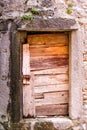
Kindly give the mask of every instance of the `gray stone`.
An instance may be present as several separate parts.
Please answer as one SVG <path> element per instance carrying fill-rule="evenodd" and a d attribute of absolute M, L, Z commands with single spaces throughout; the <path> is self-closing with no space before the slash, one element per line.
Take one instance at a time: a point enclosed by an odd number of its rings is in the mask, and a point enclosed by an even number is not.
<path fill-rule="evenodd" d="M 0 130 L 5 130 L 3 126 L 0 124 Z"/>
<path fill-rule="evenodd" d="M 0 43 L 0 121 L 6 121 L 7 119 L 7 112 L 9 101 L 9 92 L 10 92 L 8 84 L 9 84 L 9 64 L 10 50 L 10 43 L 9 36 L 9 32 L 4 32 L 1 34 Z"/>
<path fill-rule="evenodd" d="M 70 116 L 70 112 L 72 108 L 72 114 L 77 117 L 78 113 L 80 115 L 82 114 L 77 110 L 80 110 L 79 104 L 81 100 L 79 99 L 82 99 L 77 97 L 81 94 L 82 94 L 82 87 L 83 87 L 86 86 L 85 90 L 83 90 L 83 104 L 84 102 L 83 112 L 86 117 L 87 113 L 87 74 L 85 67 L 87 68 L 87 0 L 71 0 L 74 4 L 72 8 L 73 13 L 69 15 L 68 13 L 67 15 L 67 8 L 68 6 L 66 0 L 0 0 L 0 17 L 1 15 L 3 19 L 8 19 L 12 20 L 11 17 L 15 18 L 10 22 L 15 23 L 13 22 L 18 20 L 16 20 L 16 16 L 19 20 L 22 13 L 23 15 L 24 11 L 24 7 L 25 9 L 27 8 L 28 9 L 27 14 L 29 14 L 31 7 L 33 8 L 35 7 L 40 10 L 39 14 L 35 18 L 30 21 L 24 22 L 25 23 L 20 22 L 20 28 L 22 27 L 21 24 L 26 28 L 40 30 L 41 28 L 45 29 L 49 29 L 51 28 L 55 30 L 56 29 L 62 30 L 67 29 L 65 30 L 70 29 L 75 25 L 77 20 L 78 26 L 78 30 L 82 30 L 80 31 L 85 33 L 83 35 L 82 33 L 77 36 L 79 37 L 77 40 L 73 38 L 74 39 L 73 44 L 71 47 L 74 46 L 72 49 L 71 54 L 72 52 L 76 53 L 75 57 L 73 57 L 73 64 L 70 68 L 71 69 L 73 65 L 73 71 L 75 69 L 76 69 L 72 74 L 74 81 L 70 76 L 71 82 L 71 86 L 74 86 L 73 89 L 70 88 L 73 94 L 70 94 L 73 99 L 72 101 L 72 105 L 69 104 L 70 108 L 69 112 L 69 116 Z M 9 98 L 10 89 L 9 86 L 10 79 L 9 78 L 9 69 L 10 45 L 9 35 L 8 26 L 8 22 L 2 21 L 0 21 L 0 33 L 1 31 L 0 38 L 0 121 L 6 121 L 8 115 L 7 110 L 8 110 Z M 67 120 L 63 119 L 62 120 L 58 122 L 59 121 L 55 119 L 55 121 L 51 120 L 51 124 L 53 122 L 52 127 L 49 129 L 53 128 L 53 123 L 57 129 L 60 128 L 68 128 L 72 126 L 72 122 L 68 120 L 68 124 L 67 125 Z M 13 81 L 13 90 L 16 90 L 15 93 L 13 91 L 13 99 L 17 98 L 17 100 L 20 99 L 20 94 L 16 98 L 15 94 L 16 92 L 19 94 L 19 90 L 15 88 L 17 87 L 16 83 L 15 85 L 16 81 L 15 79 L 15 84 Z M 80 77 L 82 78 L 78 77 L 80 76 L 79 70 L 83 69 L 81 68 L 83 67 L 85 72 L 84 79 L 85 85 L 80 85 L 84 78 Z M 14 55 L 14 53 L 14 49 L 16 53 L 16 34 L 14 38 L 14 30 L 12 30 L 13 40 L 14 41 L 13 46 L 14 47 L 12 50 Z M 73 130 L 80 130 L 83 129 L 79 126 L 75 126 L 74 125 Z M 18 105 L 15 101 L 14 99 L 13 101 L 13 108 L 16 112 L 16 107 L 14 106 Z M 1 124 L 0 126 L 0 130 L 4 130 L 3 126 Z M 87 126 L 83 125 L 84 130 L 87 130 Z M 79 60 L 78 64 L 76 64 L 79 59 L 84 61 L 80 62 Z M 82 47 L 83 46 L 84 46 L 84 50 L 82 53 Z M 15 60 L 13 63 L 18 59 L 14 56 Z M 77 98 L 73 98 L 74 94 Z M 47 129 L 47 125 L 43 127 L 45 127 L 45 129 Z M 78 54 L 77 51 L 81 55 L 76 55 Z M 17 120 L 16 116 L 15 115 L 15 120 Z M 25 129 L 28 127 L 26 124 Z M 44 123 L 40 124 L 44 126 Z M 11 73 L 15 75 L 15 70 L 14 73 Z M 83 53 L 85 50 L 85 54 L 83 54 Z M 77 107 L 75 111 L 73 110 Z M 82 55 L 83 55 L 83 59 L 82 60 Z M 38 124 L 41 121 L 39 120 Z M 85 43 L 85 45 L 81 44 Z M 82 80 L 78 80 L 79 78 Z M 71 36 L 73 33 L 72 31 Z M 19 114 L 20 116 L 20 113 L 16 113 Z M 39 127 L 40 125 L 36 126 Z M 83 26 L 84 30 L 82 28 Z M 72 61 L 71 57 L 70 58 Z M 78 85 L 73 85 L 76 84 Z M 50 124 L 50 123 L 46 123 L 49 124 Z M 81 75 L 82 76 L 82 72 Z"/>
<path fill-rule="evenodd" d="M 45 10 L 47 11 L 43 10 L 40 10 L 39 12 L 39 16 L 45 16 L 43 15 L 47 16 L 51 16 L 51 18 L 54 14 L 54 11 L 50 9 L 51 10 Z"/>
<path fill-rule="evenodd" d="M 44 28 L 55 28 L 60 30 L 63 29 L 68 29 L 72 28 L 72 25 L 73 27 L 76 23 L 77 22 L 73 19 L 67 19 L 61 18 L 57 18 L 53 19 L 55 18 L 45 19 L 39 18 L 38 20 L 37 18 L 32 20 L 29 22 L 29 25 L 28 23 L 26 28 L 35 28 L 39 29 L 40 28 L 41 29 L 42 28 L 46 29 Z"/>
<path fill-rule="evenodd" d="M 0 17 L 1 15 L 2 17 L 3 9 L 0 5 Z"/>
<path fill-rule="evenodd" d="M 36 6 L 37 4 L 37 0 L 28 0 L 24 2 L 27 3 L 28 6 Z"/>
<path fill-rule="evenodd" d="M 33 119 L 29 120 L 29 123 L 31 123 L 31 130 L 34 130 L 32 129 L 37 130 L 66 130 L 74 126 L 73 125 L 73 124 L 71 120 L 67 118 L 61 117 L 57 118 L 59 117 L 55 117 L 53 118 L 43 118 Z"/>
<path fill-rule="evenodd" d="M 42 0 L 42 4 L 40 4 L 44 7 L 48 7 L 52 6 L 52 0 Z"/>

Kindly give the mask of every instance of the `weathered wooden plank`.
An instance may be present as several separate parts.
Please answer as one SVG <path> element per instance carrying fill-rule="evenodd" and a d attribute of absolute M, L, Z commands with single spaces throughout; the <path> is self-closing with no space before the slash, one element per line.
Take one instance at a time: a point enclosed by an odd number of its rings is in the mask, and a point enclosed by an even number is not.
<path fill-rule="evenodd" d="M 49 74 L 47 75 L 52 74 L 66 74 L 64 73 L 68 74 L 69 72 L 68 73 L 69 69 L 68 66 L 65 66 L 61 67 L 49 69 L 39 70 L 32 70 L 33 74 L 37 75 L 41 75 L 41 74 L 45 75 Z"/>
<path fill-rule="evenodd" d="M 44 99 L 35 99 L 35 106 L 39 106 L 53 104 L 59 104 L 68 103 L 69 102 L 68 99 L 69 101 L 69 96 L 68 91 L 61 91 L 63 92 L 58 92 L 48 93 L 44 93 Z"/>
<path fill-rule="evenodd" d="M 34 91 L 36 94 L 39 93 L 53 92 L 62 91 L 66 90 L 67 92 L 69 89 L 69 84 L 67 83 L 68 84 L 63 84 L 57 85 L 53 84 L 55 85 L 49 85 L 36 87 L 35 86 Z"/>
<path fill-rule="evenodd" d="M 63 115 L 63 116 L 68 114 L 68 104 L 62 104 L 60 105 L 48 105 L 36 106 L 35 108 L 35 112 L 36 116 L 50 116 L 57 115 L 55 116 Z"/>
<path fill-rule="evenodd" d="M 55 42 L 54 44 L 48 44 L 50 43 L 42 45 L 35 44 L 31 45 L 33 44 L 30 45 L 31 48 L 36 48 L 34 47 L 38 48 L 42 48 L 55 47 L 59 47 L 68 46 L 68 45 L 64 43 L 65 44 L 59 44 Z"/>
<path fill-rule="evenodd" d="M 30 55 L 29 48 L 29 44 L 23 44 L 23 65 L 22 72 L 23 70 L 23 75 L 30 75 Z"/>
<path fill-rule="evenodd" d="M 30 85 L 23 85 L 26 87 L 23 87 L 23 111 L 24 117 L 34 117 L 35 113 L 35 109 L 34 100 L 34 95 L 33 97 L 34 93 L 34 86 L 33 83 L 34 83 L 33 79 L 34 81 L 33 74 L 31 74 L 30 83 Z"/>
<path fill-rule="evenodd" d="M 57 68 L 62 65 L 67 64 L 68 66 L 69 61 L 68 63 L 69 55 L 57 55 L 55 56 L 39 56 L 31 57 L 30 62 L 31 66 L 31 70 L 36 70 L 37 69 L 38 70 L 47 68 L 45 69 L 49 68 L 53 68 L 51 67 L 55 68 L 56 67 Z"/>
<path fill-rule="evenodd" d="M 34 98 L 37 99 L 43 99 L 44 98 L 44 94 L 42 93 L 36 93 L 38 94 L 34 94 Z"/>
<path fill-rule="evenodd" d="M 58 54 L 49 56 L 48 55 L 44 56 L 36 56 L 32 57 L 30 54 L 30 60 L 37 60 L 35 61 L 39 60 L 42 60 L 48 58 L 46 59 L 54 58 L 58 57 L 56 58 L 69 58 L 69 54 L 60 54 L 56 55 Z"/>
<path fill-rule="evenodd" d="M 68 45 L 68 35 L 66 34 L 61 33 L 60 35 L 60 33 L 58 34 L 54 33 L 56 34 L 38 34 L 28 35 L 28 42 L 30 45 L 33 44 L 38 45 L 36 44 L 40 45 L 53 44 L 57 43 L 58 44 Z"/>
<path fill-rule="evenodd" d="M 42 69 L 38 70 L 38 69 L 36 70 L 32 70 L 32 73 L 36 75 L 47 75 L 54 74 L 52 75 L 59 74 L 69 74 L 69 69 L 67 65 L 65 66 L 56 68 L 46 69 Z"/>
<path fill-rule="evenodd" d="M 57 54 L 61 55 L 60 54 L 66 55 L 64 54 L 69 54 L 69 47 L 68 46 L 64 46 L 60 47 L 62 46 L 58 47 L 54 47 L 56 46 L 50 47 L 52 46 L 45 47 L 47 46 L 41 47 L 42 46 L 36 47 L 31 47 L 30 45 L 30 55 L 33 56 L 41 56 L 54 55 L 59 55 Z"/>
<path fill-rule="evenodd" d="M 63 58 L 55 57 L 51 57 L 49 58 L 45 56 L 44 58 L 40 58 L 40 60 L 38 57 L 34 59 L 35 58 L 31 58 L 30 64 L 31 70 L 35 70 L 38 69 L 36 70 L 44 69 L 53 68 L 57 68 L 61 66 L 65 66 L 69 64 L 69 62 L 68 57 Z"/>
<path fill-rule="evenodd" d="M 43 86 L 49 85 L 53 85 L 51 84 L 55 85 L 54 84 L 56 85 L 66 83 L 68 83 L 68 79 L 69 81 L 68 76 L 67 74 L 61 74 L 59 75 L 44 75 L 46 76 L 42 75 L 38 75 L 34 77 L 34 86 L 42 86 L 45 85 Z"/>

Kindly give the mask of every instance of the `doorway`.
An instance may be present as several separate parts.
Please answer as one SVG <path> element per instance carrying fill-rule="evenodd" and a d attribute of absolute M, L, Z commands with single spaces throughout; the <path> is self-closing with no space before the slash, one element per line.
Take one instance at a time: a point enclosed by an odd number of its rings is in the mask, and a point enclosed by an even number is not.
<path fill-rule="evenodd" d="M 28 35 L 26 44 L 23 44 L 23 111 L 24 117 L 40 117 L 59 116 L 63 116 L 68 115 L 69 99 L 69 33 L 61 32 L 59 33 L 33 33 Z"/>

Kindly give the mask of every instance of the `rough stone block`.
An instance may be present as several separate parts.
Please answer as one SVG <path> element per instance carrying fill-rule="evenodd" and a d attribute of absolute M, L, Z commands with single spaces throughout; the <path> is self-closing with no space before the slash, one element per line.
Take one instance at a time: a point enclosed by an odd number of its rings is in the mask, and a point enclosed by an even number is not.
<path fill-rule="evenodd" d="M 62 30 L 67 29 L 72 29 L 74 25 L 75 26 L 76 25 L 76 21 L 73 19 L 60 18 L 56 18 L 44 19 L 38 18 L 40 19 L 36 18 L 34 19 L 33 19 L 28 23 L 30 24 L 27 24 L 26 28 L 34 28 L 38 30 L 39 28 L 41 31 L 41 28 L 47 29 L 48 27 L 49 29 L 52 28 L 56 29 L 59 30 L 57 29 L 61 30 L 64 29 Z"/>
<path fill-rule="evenodd" d="M 27 0 L 27 5 L 31 7 L 32 6 L 36 6 L 37 4 L 37 0 Z"/>
<path fill-rule="evenodd" d="M 76 126 L 71 129 L 73 130 L 85 130 L 79 126 Z"/>
<path fill-rule="evenodd" d="M 0 124 L 0 130 L 5 130 L 3 126 Z"/>
<path fill-rule="evenodd" d="M 34 130 L 57 130 L 53 125 L 53 123 L 49 122 L 37 122 L 36 124 L 35 122 Z"/>
<path fill-rule="evenodd" d="M 31 121 L 31 126 L 33 126 L 32 129 L 37 130 L 67 130 L 67 129 L 72 127 L 73 125 L 72 121 L 70 119 L 66 118 L 60 118 L 62 117 L 58 118 L 54 117 L 56 118 L 44 118 L 36 119 Z"/>
<path fill-rule="evenodd" d="M 9 62 L 10 52 L 10 48 L 9 33 L 7 32 L 3 34 L 1 34 L 0 45 L 0 121 L 4 121 L 7 120 L 7 112 L 9 101 L 9 94 L 10 90 L 8 89 L 10 89 L 8 85 L 9 83 Z"/>
<path fill-rule="evenodd" d="M 42 4 L 40 4 L 44 7 L 48 7 L 47 8 L 51 6 L 52 6 L 52 0 L 49 0 L 45 1 L 47 0 L 42 0 Z"/>

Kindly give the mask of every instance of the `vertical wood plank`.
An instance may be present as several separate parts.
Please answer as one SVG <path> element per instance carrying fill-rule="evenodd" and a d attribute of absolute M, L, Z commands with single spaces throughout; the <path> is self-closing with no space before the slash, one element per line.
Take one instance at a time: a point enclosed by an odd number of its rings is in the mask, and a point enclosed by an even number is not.
<path fill-rule="evenodd" d="M 34 100 L 34 76 L 35 75 L 31 74 L 30 83 L 30 85 L 24 85 L 23 88 L 23 107 L 24 109 L 23 108 L 24 117 L 34 117 L 35 113 L 35 109 Z"/>
<path fill-rule="evenodd" d="M 23 75 L 30 75 L 30 55 L 29 48 L 29 44 L 23 44 Z"/>
<path fill-rule="evenodd" d="M 33 74 L 30 74 L 30 55 L 29 48 L 29 44 L 24 44 L 23 47 L 23 76 L 24 74 L 23 79 L 23 109 L 24 117 L 33 117 L 35 115 L 34 112 L 35 114 L 34 109 L 35 111 L 34 106 L 34 96 L 33 98 L 34 92 L 34 87 L 33 82 L 34 84 L 34 78 L 33 80 L 34 76 Z"/>

